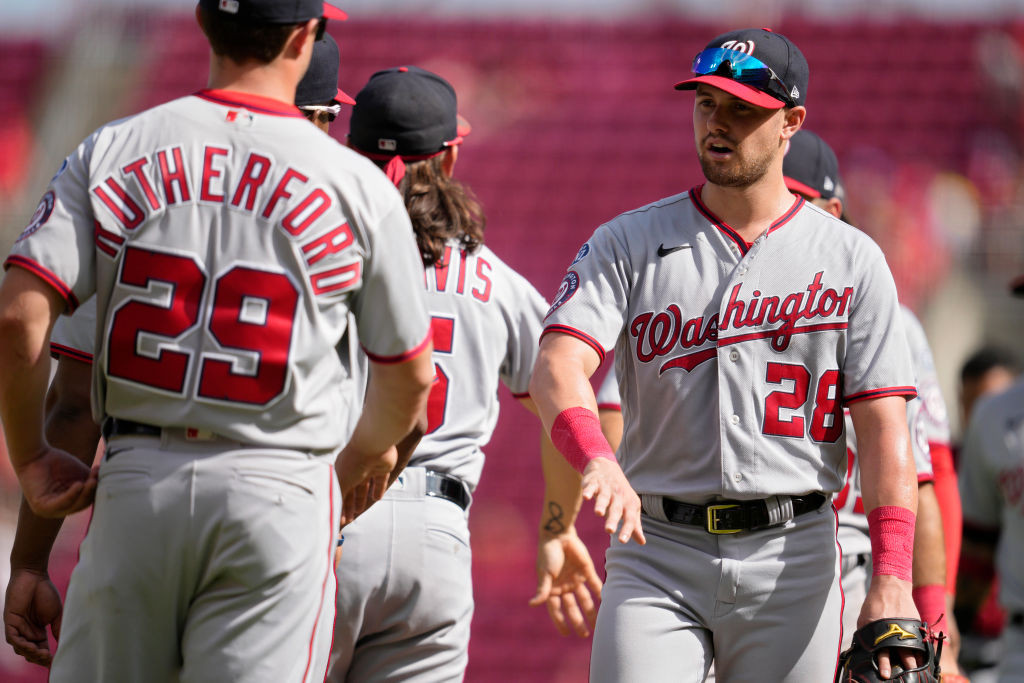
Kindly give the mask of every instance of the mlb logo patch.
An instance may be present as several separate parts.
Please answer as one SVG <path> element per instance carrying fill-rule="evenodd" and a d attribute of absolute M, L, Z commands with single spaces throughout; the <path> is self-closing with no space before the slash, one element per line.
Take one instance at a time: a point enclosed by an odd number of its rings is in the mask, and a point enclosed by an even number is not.
<path fill-rule="evenodd" d="M 218 10 L 232 14 L 237 14 L 239 10 L 239 4 L 238 0 L 219 0 L 218 6 Z"/>
<path fill-rule="evenodd" d="M 397 141 L 393 139 L 378 139 L 378 149 L 385 151 L 397 151 Z"/>

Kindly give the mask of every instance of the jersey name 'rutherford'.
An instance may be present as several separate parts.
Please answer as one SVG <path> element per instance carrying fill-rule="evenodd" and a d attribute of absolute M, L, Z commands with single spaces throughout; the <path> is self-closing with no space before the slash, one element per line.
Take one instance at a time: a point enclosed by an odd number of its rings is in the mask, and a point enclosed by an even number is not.
<path fill-rule="evenodd" d="M 546 320 L 545 330 L 570 334 L 591 345 L 601 357 L 614 346 L 625 428 L 618 457 L 635 490 L 700 503 L 719 497 L 746 499 L 776 494 L 800 495 L 814 491 L 835 492 L 842 489 L 846 467 L 843 407 L 859 400 L 888 396 L 914 397 L 914 377 L 892 277 L 879 248 L 863 233 L 798 198 L 789 210 L 751 245 L 701 203 L 699 187 L 620 216 L 597 229 L 571 265 Z M 824 254 L 810 261 L 805 254 Z"/>

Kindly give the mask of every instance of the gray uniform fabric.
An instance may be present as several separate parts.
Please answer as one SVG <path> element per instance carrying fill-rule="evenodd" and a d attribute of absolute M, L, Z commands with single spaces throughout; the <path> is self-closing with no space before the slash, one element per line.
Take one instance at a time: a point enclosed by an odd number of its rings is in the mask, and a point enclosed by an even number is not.
<path fill-rule="evenodd" d="M 484 462 L 483 446 L 489 441 L 498 417 L 498 386 L 501 381 L 516 397 L 525 397 L 536 354 L 546 302 L 529 283 L 484 246 L 473 254 L 461 253 L 453 241 L 441 265 L 425 271 L 426 306 L 433 320 L 435 379 L 428 405 L 428 430 L 402 476 L 370 510 L 344 529 L 345 540 L 338 570 L 338 613 L 351 616 L 336 623 L 329 681 L 359 683 L 393 681 L 432 683 L 463 680 L 473 608 L 468 514 L 451 501 L 424 495 L 427 470 L 457 477 L 469 493 L 477 487 Z"/>
<path fill-rule="evenodd" d="M 660 506 L 663 496 L 697 505 L 723 499 L 757 499 L 822 492 L 828 497 L 842 488 L 846 467 L 842 404 L 883 396 L 914 397 L 913 376 L 892 278 L 879 249 L 866 235 L 799 199 L 754 244 L 747 244 L 703 205 L 698 188 L 622 215 L 597 229 L 571 265 L 546 320 L 545 332 L 566 333 L 588 343 L 601 358 L 614 345 L 625 432 L 617 457 L 644 504 L 647 546 L 613 544 L 607 555 L 607 575 L 592 652 L 591 681 L 700 681 L 712 656 L 720 680 L 830 681 L 840 646 L 841 601 L 835 515 L 827 506 L 770 529 L 727 536 L 711 535 L 697 527 L 667 525 Z"/>

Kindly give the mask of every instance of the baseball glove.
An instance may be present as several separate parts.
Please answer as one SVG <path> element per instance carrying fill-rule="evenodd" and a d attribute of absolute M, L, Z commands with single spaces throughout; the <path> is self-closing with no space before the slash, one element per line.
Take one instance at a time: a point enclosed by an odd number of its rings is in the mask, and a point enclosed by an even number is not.
<path fill-rule="evenodd" d="M 874 621 L 860 628 L 854 633 L 852 645 L 849 649 L 841 653 L 835 681 L 839 683 L 881 683 L 886 680 L 902 683 L 938 683 L 940 678 L 939 657 L 941 653 L 941 639 L 935 647 L 936 638 L 930 633 L 925 623 L 919 620 L 894 618 Z M 896 663 L 898 659 L 894 650 L 890 655 L 892 666 L 892 677 L 884 680 L 879 673 L 876 655 L 879 650 L 887 648 L 906 648 L 919 652 L 924 660 L 922 665 L 912 669 L 904 669 Z"/>

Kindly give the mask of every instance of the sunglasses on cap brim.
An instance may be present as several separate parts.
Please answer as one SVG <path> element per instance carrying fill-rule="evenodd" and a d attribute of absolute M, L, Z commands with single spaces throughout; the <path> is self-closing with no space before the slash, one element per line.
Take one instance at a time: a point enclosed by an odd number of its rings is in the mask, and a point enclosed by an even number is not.
<path fill-rule="evenodd" d="M 751 55 L 739 51 L 722 48 L 708 48 L 699 53 L 694 59 L 692 68 L 697 76 L 713 75 L 724 76 L 737 82 L 745 84 L 767 93 L 783 101 L 790 106 L 796 106 L 796 101 L 790 94 L 790 89 L 769 66 Z"/>

